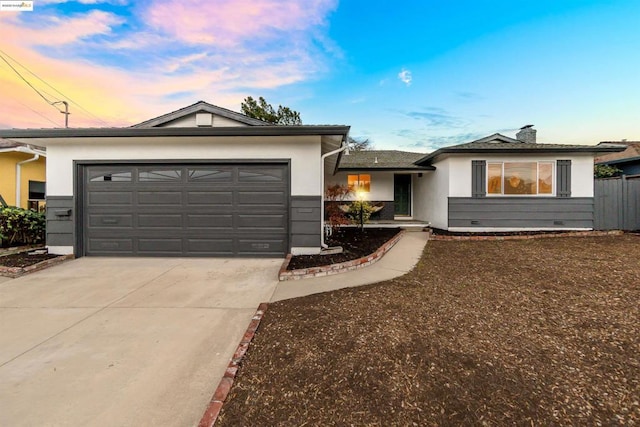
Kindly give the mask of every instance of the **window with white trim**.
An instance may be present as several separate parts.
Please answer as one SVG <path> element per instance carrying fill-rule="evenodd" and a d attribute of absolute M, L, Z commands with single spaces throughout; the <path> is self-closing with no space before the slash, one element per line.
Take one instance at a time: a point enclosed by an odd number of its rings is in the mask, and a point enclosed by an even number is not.
<path fill-rule="evenodd" d="M 555 194 L 554 181 L 554 161 L 538 161 L 536 162 L 487 162 L 487 195 L 492 196 L 507 195 L 505 196 L 520 195 L 545 195 L 550 196 Z"/>

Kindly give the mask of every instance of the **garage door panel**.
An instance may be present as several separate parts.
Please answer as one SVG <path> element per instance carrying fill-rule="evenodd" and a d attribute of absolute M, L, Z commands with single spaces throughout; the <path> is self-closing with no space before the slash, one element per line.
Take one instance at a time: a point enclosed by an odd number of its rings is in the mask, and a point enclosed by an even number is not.
<path fill-rule="evenodd" d="M 183 238 L 138 238 L 138 254 L 177 254 L 181 255 L 183 252 Z"/>
<path fill-rule="evenodd" d="M 183 223 L 183 218 L 182 214 L 174 214 L 170 215 L 164 214 L 139 214 L 138 217 L 138 226 L 142 228 L 156 227 L 167 228 L 171 228 L 182 229 Z"/>
<path fill-rule="evenodd" d="M 141 205 L 173 205 L 182 206 L 182 192 L 178 191 L 162 191 L 164 192 L 156 191 L 141 191 L 137 193 L 138 197 L 138 203 Z"/>
<path fill-rule="evenodd" d="M 238 191 L 238 205 L 244 206 L 255 205 L 270 205 L 283 206 L 286 201 L 286 196 L 284 191 Z"/>
<path fill-rule="evenodd" d="M 289 174 L 287 165 L 231 164 L 177 165 L 85 166 L 84 197 L 84 252 L 88 255 L 152 256 L 284 256 L 288 250 L 288 232 Z"/>
<path fill-rule="evenodd" d="M 224 206 L 233 207 L 233 193 L 230 189 L 229 191 L 191 191 L 187 192 L 187 199 L 188 205 L 203 205 L 207 206 L 211 205 L 218 206 Z"/>
<path fill-rule="evenodd" d="M 274 237 L 275 238 L 249 239 L 238 238 L 238 249 L 237 247 L 238 254 L 247 256 L 252 255 L 280 254 L 286 251 L 285 240 Z"/>
<path fill-rule="evenodd" d="M 133 238 L 93 238 L 88 240 L 88 252 L 98 255 L 107 254 L 127 254 L 132 252 L 133 248 Z"/>
<path fill-rule="evenodd" d="M 230 214 L 187 214 L 187 228 L 201 228 L 233 231 L 233 214 L 229 213 Z"/>
<path fill-rule="evenodd" d="M 249 214 L 251 215 L 238 215 L 237 226 L 240 229 L 249 229 L 257 231 L 262 230 L 267 230 L 284 232 L 286 229 L 286 220 L 284 215 Z"/>
<path fill-rule="evenodd" d="M 89 216 L 89 226 L 97 228 L 125 228 L 130 229 L 133 225 L 133 214 L 94 214 Z"/>
<path fill-rule="evenodd" d="M 124 205 L 132 205 L 133 201 L 133 191 L 100 191 L 98 192 L 93 192 L 89 193 L 88 202 L 89 206 L 103 206 Z"/>
<path fill-rule="evenodd" d="M 234 256 L 234 238 L 204 239 L 187 239 L 187 245 L 189 253 L 201 255 L 222 256 Z"/>

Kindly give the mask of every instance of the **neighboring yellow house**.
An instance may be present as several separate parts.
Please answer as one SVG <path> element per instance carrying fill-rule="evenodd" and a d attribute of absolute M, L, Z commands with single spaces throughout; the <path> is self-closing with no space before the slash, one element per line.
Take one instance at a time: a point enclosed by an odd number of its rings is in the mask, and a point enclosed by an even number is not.
<path fill-rule="evenodd" d="M 46 154 L 44 148 L 20 144 L 8 141 L 0 141 L 0 205 L 16 206 L 38 210 L 43 210 L 45 205 Z"/>

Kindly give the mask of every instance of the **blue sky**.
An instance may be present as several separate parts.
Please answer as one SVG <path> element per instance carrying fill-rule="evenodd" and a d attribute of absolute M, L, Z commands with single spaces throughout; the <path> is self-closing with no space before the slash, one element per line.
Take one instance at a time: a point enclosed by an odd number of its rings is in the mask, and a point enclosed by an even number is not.
<path fill-rule="evenodd" d="M 444 145 L 466 142 L 498 131 L 511 137 L 521 125 L 535 124 L 540 142 L 594 144 L 604 140 L 640 140 L 640 1 L 545 1 L 389 1 L 285 0 L 84 0 L 80 2 L 59 0 L 34 0 L 34 12 L 0 12 L 1 54 L 50 101 L 71 99 L 71 126 L 124 126 L 203 100 L 238 111 L 245 96 L 263 96 L 274 105 L 282 104 L 299 111 L 305 124 L 351 124 L 351 136 L 371 139 L 376 148 L 427 152 Z M 64 118 L 21 80 L 5 61 L 0 64 L 0 127 L 59 127 Z"/>

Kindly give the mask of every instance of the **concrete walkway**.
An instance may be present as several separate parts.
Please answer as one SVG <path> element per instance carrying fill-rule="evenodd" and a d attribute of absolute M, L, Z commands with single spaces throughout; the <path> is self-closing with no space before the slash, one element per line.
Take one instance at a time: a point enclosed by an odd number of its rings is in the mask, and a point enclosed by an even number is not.
<path fill-rule="evenodd" d="M 428 232 L 411 231 L 406 233 L 382 259 L 367 267 L 345 273 L 315 278 L 279 282 L 272 297 L 271 302 L 299 297 L 349 287 L 355 287 L 392 279 L 403 275 L 412 270 L 420 258 L 428 239 Z"/>

